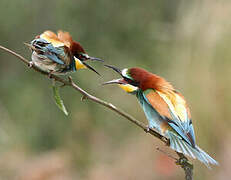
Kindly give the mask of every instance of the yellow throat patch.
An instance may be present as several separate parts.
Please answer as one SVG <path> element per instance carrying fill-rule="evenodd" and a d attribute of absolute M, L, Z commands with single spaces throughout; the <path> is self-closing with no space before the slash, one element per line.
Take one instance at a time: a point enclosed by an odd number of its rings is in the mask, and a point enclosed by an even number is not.
<path fill-rule="evenodd" d="M 138 88 L 129 84 L 119 84 L 119 87 L 123 89 L 125 91 L 129 93 L 131 93 L 137 90 Z"/>
<path fill-rule="evenodd" d="M 86 69 L 87 68 L 78 58 L 74 57 L 76 70 L 82 69 Z"/>

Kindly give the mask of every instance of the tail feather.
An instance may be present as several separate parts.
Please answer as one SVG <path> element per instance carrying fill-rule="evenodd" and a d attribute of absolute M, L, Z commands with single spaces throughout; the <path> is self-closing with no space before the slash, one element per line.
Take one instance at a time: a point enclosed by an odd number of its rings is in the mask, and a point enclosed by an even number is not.
<path fill-rule="evenodd" d="M 196 147 L 200 152 L 209 162 L 210 163 L 214 165 L 218 165 L 220 164 L 205 152 L 197 146 Z"/>
<path fill-rule="evenodd" d="M 188 149 L 186 144 L 182 143 L 181 142 L 182 145 L 185 149 L 189 155 L 190 156 L 195 159 L 196 158 L 192 151 L 191 151 Z"/>
<path fill-rule="evenodd" d="M 170 147 L 176 151 L 180 153 L 182 153 L 195 159 L 197 159 L 203 163 L 209 168 L 210 168 L 210 164 L 217 165 L 218 165 L 218 162 L 211 157 L 205 152 L 197 146 L 195 147 L 193 147 L 182 139 L 181 137 L 176 134 L 172 132 L 169 132 L 168 135 L 169 135 L 170 143 Z"/>

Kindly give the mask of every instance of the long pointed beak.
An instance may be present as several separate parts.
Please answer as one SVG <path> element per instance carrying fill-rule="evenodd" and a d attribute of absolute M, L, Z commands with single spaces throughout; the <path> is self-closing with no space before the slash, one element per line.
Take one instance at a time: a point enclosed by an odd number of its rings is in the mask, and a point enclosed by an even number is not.
<path fill-rule="evenodd" d="M 81 60 L 84 61 L 88 61 L 86 60 L 97 61 L 103 62 L 105 61 L 99 58 L 93 57 L 92 57 L 87 54 L 83 54 L 81 55 L 85 58 Z"/>
<path fill-rule="evenodd" d="M 132 93 L 138 90 L 138 87 L 136 87 L 132 85 L 131 85 L 126 81 L 122 78 L 121 79 L 117 79 L 106 82 L 101 85 L 115 84 L 119 85 L 119 87 L 123 89 L 125 91 L 129 93 Z"/>
<path fill-rule="evenodd" d="M 101 76 L 100 73 L 99 73 L 92 67 L 83 61 L 81 61 L 86 67 L 96 73 L 100 76 Z"/>
<path fill-rule="evenodd" d="M 104 66 L 112 69 L 116 72 L 122 76 L 122 71 L 120 69 L 110 65 L 104 65 Z"/>
<path fill-rule="evenodd" d="M 102 85 L 115 84 L 127 84 L 126 81 L 125 82 L 123 78 L 119 78 L 121 79 L 116 79 L 109 81 L 103 83 Z"/>
<path fill-rule="evenodd" d="M 99 58 L 89 56 L 87 60 L 98 61 L 103 62 L 105 61 Z"/>

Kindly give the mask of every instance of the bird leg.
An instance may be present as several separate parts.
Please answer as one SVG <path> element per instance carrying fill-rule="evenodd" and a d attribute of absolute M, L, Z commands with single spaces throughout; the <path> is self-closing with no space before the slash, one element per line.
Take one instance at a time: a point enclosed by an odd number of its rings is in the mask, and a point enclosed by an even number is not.
<path fill-rule="evenodd" d="M 52 73 L 55 72 L 51 70 L 50 72 L 49 70 L 48 76 L 51 80 L 52 78 Z"/>
<path fill-rule="evenodd" d="M 72 84 L 73 84 L 73 81 L 71 76 L 68 76 L 69 83 Z"/>
<path fill-rule="evenodd" d="M 147 134 L 150 130 L 149 125 L 148 127 L 148 124 L 144 130 Z"/>
<path fill-rule="evenodd" d="M 83 101 L 87 99 L 87 97 L 88 96 L 84 95 L 81 97 L 81 101 Z"/>

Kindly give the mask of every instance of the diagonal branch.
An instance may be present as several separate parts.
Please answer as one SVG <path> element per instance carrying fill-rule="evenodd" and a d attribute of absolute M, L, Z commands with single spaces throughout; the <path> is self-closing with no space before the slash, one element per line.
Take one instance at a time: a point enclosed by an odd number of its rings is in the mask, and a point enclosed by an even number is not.
<path fill-rule="evenodd" d="M 145 132 L 150 134 L 161 140 L 164 143 L 169 146 L 169 140 L 154 130 L 155 129 L 149 128 L 143 123 L 137 120 L 129 114 L 118 108 L 112 104 L 98 98 L 90 94 L 75 84 L 71 77 L 69 75 L 68 80 L 52 74 L 50 74 L 41 70 L 37 67 L 33 65 L 31 67 L 31 65 L 27 59 L 13 51 L 0 45 L 0 49 L 1 49 L 15 56 L 28 66 L 28 68 L 31 68 L 40 73 L 44 75 L 48 75 L 46 76 L 55 80 L 62 83 L 63 85 L 61 86 L 69 86 L 79 92 L 83 95 L 83 99 L 89 99 L 94 102 L 103 106 L 110 109 L 118 114 L 119 114 L 131 122 L 145 131 Z M 180 165 L 183 170 L 184 170 L 185 174 L 185 179 L 188 180 L 192 180 L 193 178 L 193 165 L 189 163 L 187 158 L 181 153 L 176 152 L 179 157 L 179 158 L 176 162 L 176 164 Z M 174 159 L 176 158 L 171 157 Z"/>

